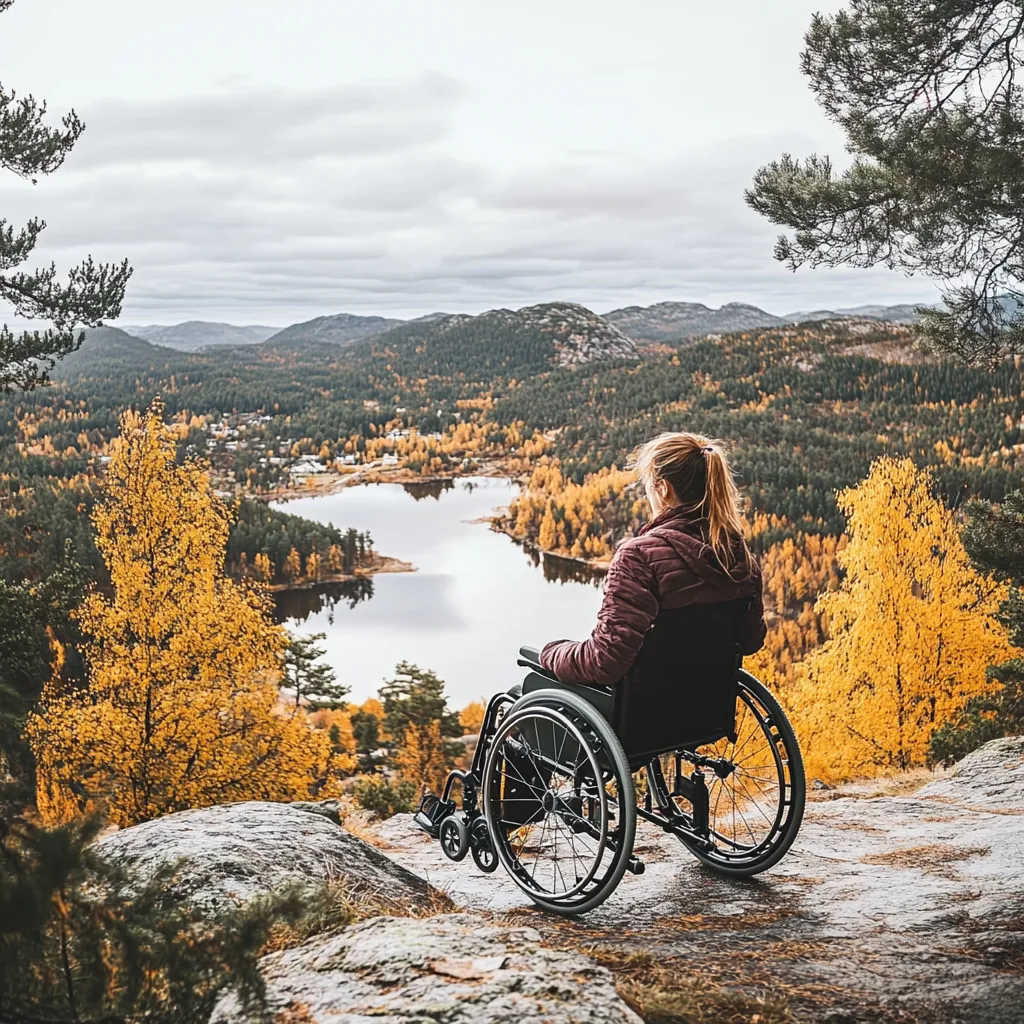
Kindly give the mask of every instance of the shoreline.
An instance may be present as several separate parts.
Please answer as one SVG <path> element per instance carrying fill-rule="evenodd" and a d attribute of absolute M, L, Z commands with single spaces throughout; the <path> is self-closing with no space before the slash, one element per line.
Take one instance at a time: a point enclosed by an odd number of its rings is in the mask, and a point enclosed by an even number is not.
<path fill-rule="evenodd" d="M 579 566 L 591 571 L 605 574 L 608 570 L 611 560 L 590 559 L 564 554 L 559 552 L 541 548 L 537 543 L 517 536 L 505 525 L 503 517 L 499 516 L 485 517 L 479 521 L 489 521 L 493 531 L 504 535 L 528 552 L 536 555 L 542 559 L 549 559 Z"/>
<path fill-rule="evenodd" d="M 424 476 L 404 467 L 386 468 L 373 464 L 342 474 L 327 472 L 310 477 L 300 486 L 291 485 L 273 492 L 252 496 L 268 503 L 280 502 L 284 503 L 302 498 L 323 496 L 339 493 L 348 487 L 373 484 L 416 484 L 427 485 L 474 477 L 503 478 L 516 483 L 522 474 L 514 475 L 502 464 L 500 458 L 477 464 L 472 470 L 458 470 L 448 473 L 438 473 Z"/>
<path fill-rule="evenodd" d="M 412 563 L 393 556 L 376 555 L 372 565 L 357 568 L 354 573 L 329 572 L 317 580 L 307 580 L 298 583 L 278 584 L 270 584 L 269 589 L 273 594 L 315 589 L 320 586 L 336 583 L 343 583 L 387 573 L 409 573 L 419 571 Z"/>
<path fill-rule="evenodd" d="M 405 468 L 385 469 L 375 466 L 345 474 L 323 474 L 326 479 L 315 477 L 301 487 L 290 487 L 268 494 L 255 496 L 260 500 L 285 503 L 302 498 L 320 497 L 339 493 L 348 487 L 375 484 L 417 484 L 428 485 L 475 477 L 501 478 L 513 483 L 522 483 L 522 473 L 512 474 L 496 459 L 468 471 L 457 471 L 446 474 L 419 475 Z M 583 558 L 541 548 L 536 542 L 516 536 L 505 524 L 505 516 L 497 512 L 471 520 L 478 524 L 487 523 L 493 531 L 504 535 L 526 551 L 541 558 L 574 565 L 592 572 L 603 574 L 607 572 L 611 560 Z M 407 568 L 379 568 L 346 576 L 334 575 L 318 582 L 342 582 L 351 580 L 360 575 L 372 575 L 378 572 L 416 571 L 409 563 L 386 556 L 380 556 Z M 307 589 L 317 584 L 308 583 L 295 586 L 278 584 L 275 589 Z"/>

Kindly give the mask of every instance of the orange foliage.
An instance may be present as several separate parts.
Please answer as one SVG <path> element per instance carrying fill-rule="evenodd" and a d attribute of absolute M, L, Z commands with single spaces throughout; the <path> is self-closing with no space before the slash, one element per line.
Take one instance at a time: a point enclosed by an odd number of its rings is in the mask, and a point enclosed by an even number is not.
<path fill-rule="evenodd" d="M 229 525 L 227 508 L 213 497 L 205 469 L 194 463 L 176 464 L 175 434 L 164 426 L 159 403 L 143 416 L 128 411 L 122 418 L 122 437 L 113 445 L 104 501 L 95 510 L 96 543 L 110 571 L 112 597 L 92 591 L 77 616 L 89 640 L 83 650 L 90 675 L 84 689 L 66 689 L 56 673 L 43 692 L 40 710 L 29 722 L 27 733 L 37 760 L 37 806 L 46 823 L 61 822 L 92 809 L 100 809 L 122 827 L 180 809 L 242 799 L 298 799 L 330 788 L 338 768 L 326 737 L 309 730 L 302 713 L 286 714 L 278 702 L 278 657 L 285 641 L 282 629 L 273 624 L 268 596 L 261 588 L 236 584 L 223 573 Z"/>

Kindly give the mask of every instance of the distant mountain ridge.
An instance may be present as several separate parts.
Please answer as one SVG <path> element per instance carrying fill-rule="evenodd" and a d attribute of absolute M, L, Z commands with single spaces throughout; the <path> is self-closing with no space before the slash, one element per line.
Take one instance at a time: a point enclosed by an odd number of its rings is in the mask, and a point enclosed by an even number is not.
<path fill-rule="evenodd" d="M 716 310 L 700 303 L 664 301 L 647 307 L 632 306 L 614 310 L 604 314 L 604 319 L 620 328 L 625 334 L 636 341 L 658 342 L 713 333 L 726 333 L 741 330 L 784 325 L 786 321 L 755 306 L 742 303 L 728 303 Z"/>
<path fill-rule="evenodd" d="M 724 334 L 767 327 L 779 327 L 794 323 L 847 318 L 856 318 L 905 323 L 915 321 L 914 306 L 906 304 L 889 306 L 869 305 L 834 310 L 802 311 L 783 316 L 777 316 L 753 305 L 742 303 L 727 303 L 716 310 L 699 303 L 665 301 L 647 307 L 631 306 L 604 313 L 604 319 L 614 324 L 635 341 L 644 342 L 669 341 L 718 333 Z"/>
<path fill-rule="evenodd" d="M 156 344 L 184 351 L 194 351 L 204 347 L 213 346 L 258 344 L 278 332 L 279 328 L 261 325 L 248 325 L 240 326 L 227 323 L 199 321 L 194 320 L 172 325 L 155 325 L 135 326 L 125 325 L 122 329 L 128 334 Z"/>
<path fill-rule="evenodd" d="M 342 313 L 319 316 L 281 329 L 260 325 L 239 325 L 195 320 L 173 325 L 123 326 L 125 333 L 159 345 L 187 352 L 222 346 L 266 343 L 272 346 L 347 345 L 409 326 L 417 331 L 430 327 L 452 328 L 476 319 L 480 326 L 518 317 L 538 330 L 566 337 L 559 351 L 566 366 L 588 361 L 593 353 L 606 351 L 629 359 L 632 343 L 670 342 L 712 334 L 723 334 L 795 323 L 850 318 L 909 323 L 916 319 L 913 304 L 871 304 L 833 309 L 803 310 L 780 316 L 748 303 L 729 302 L 716 309 L 699 302 L 663 301 L 645 307 L 637 305 L 615 309 L 600 315 L 576 303 L 557 301 L 524 307 L 518 310 L 496 309 L 475 315 L 435 312 L 408 320 L 391 317 Z"/>
<path fill-rule="evenodd" d="M 433 316 L 403 323 L 381 334 L 369 336 L 351 345 L 352 358 L 373 358 L 386 361 L 395 372 L 411 372 L 486 378 L 498 371 L 517 375 L 541 372 L 554 366 L 573 368 L 601 360 L 640 358 L 634 342 L 615 326 L 587 308 L 574 303 L 552 302 L 512 310 L 501 308 L 475 315 L 457 314 Z"/>
<path fill-rule="evenodd" d="M 322 316 L 303 322 L 292 325 L 274 333 L 266 340 L 275 345 L 308 342 L 343 344 L 374 334 L 379 334 L 405 323 L 402 320 L 377 316 L 361 316 L 344 313 Z M 444 314 L 431 314 L 435 317 Z"/>
<path fill-rule="evenodd" d="M 790 314 L 784 318 L 786 322 L 809 322 L 847 317 L 882 320 L 888 322 L 910 323 L 916 321 L 917 315 L 915 311 L 917 304 L 875 305 L 870 304 L 859 306 L 809 312 L 801 311 Z"/>

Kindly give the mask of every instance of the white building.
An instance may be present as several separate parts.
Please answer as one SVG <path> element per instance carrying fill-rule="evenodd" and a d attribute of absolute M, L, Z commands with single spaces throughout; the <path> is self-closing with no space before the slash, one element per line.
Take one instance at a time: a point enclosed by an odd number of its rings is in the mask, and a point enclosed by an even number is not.
<path fill-rule="evenodd" d="M 289 467 L 289 473 L 293 480 L 307 477 L 313 475 L 321 474 L 326 472 L 326 467 L 317 460 L 310 457 L 305 457 L 298 460 Z"/>

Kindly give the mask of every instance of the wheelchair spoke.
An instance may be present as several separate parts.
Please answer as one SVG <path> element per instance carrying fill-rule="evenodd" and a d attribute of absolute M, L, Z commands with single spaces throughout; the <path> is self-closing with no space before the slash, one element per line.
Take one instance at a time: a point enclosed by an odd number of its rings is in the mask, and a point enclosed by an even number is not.
<path fill-rule="evenodd" d="M 542 706 L 515 714 L 498 727 L 483 788 L 487 813 L 502 823 L 496 838 L 498 855 L 521 887 L 547 899 L 564 900 L 584 892 L 600 870 L 611 829 L 612 815 L 618 812 L 615 799 L 605 792 L 601 770 L 593 751 L 597 744 L 580 731 L 586 724 L 572 720 L 556 708 Z"/>
<path fill-rule="evenodd" d="M 543 797 L 544 790 L 536 787 L 519 772 L 515 771 L 511 777 L 514 784 L 519 785 L 523 785 L 536 795 L 531 798 L 519 798 L 522 799 L 533 799 L 535 803 Z M 506 760 L 505 765 L 510 768 L 510 762 Z"/>
<path fill-rule="evenodd" d="M 531 876 L 536 883 L 536 873 L 539 862 L 540 855 L 544 848 L 544 842 L 549 818 L 545 815 L 541 828 L 541 832 L 537 847 L 537 852 L 534 861 L 534 866 L 531 872 Z"/>
<path fill-rule="evenodd" d="M 680 752 L 703 775 L 708 791 L 708 838 L 712 845 L 699 851 L 714 863 L 741 864 L 767 856 L 779 838 L 781 828 L 790 815 L 792 785 L 788 749 L 777 725 L 779 710 L 771 711 L 757 693 L 741 686 L 737 707 L 735 741 L 724 739 L 690 752 Z M 675 768 L 670 762 L 675 755 L 666 755 L 660 780 L 655 772 L 655 793 L 669 820 L 675 813 L 677 822 L 689 823 L 689 798 L 673 790 L 670 794 L 665 776 Z"/>

